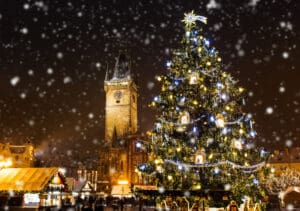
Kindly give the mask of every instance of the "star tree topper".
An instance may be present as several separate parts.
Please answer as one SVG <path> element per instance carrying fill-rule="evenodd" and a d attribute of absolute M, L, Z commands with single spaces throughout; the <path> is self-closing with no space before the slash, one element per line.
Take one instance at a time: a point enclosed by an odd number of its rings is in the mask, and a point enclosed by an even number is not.
<path fill-rule="evenodd" d="M 190 11 L 192 12 L 186 13 L 184 15 L 184 19 L 181 21 L 185 23 L 186 27 L 190 27 L 194 25 L 195 25 L 197 20 L 202 22 L 206 24 L 207 22 L 207 18 L 203 16 L 196 15 L 194 12 L 195 11 Z"/>

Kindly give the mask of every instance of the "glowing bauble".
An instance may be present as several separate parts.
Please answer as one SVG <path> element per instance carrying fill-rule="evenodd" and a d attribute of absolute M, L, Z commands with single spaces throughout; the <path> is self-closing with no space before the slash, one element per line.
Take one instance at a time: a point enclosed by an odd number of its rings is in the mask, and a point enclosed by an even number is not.
<path fill-rule="evenodd" d="M 180 98 L 180 99 L 178 103 L 179 106 L 184 106 L 186 101 L 186 99 L 187 98 L 184 97 Z"/>
<path fill-rule="evenodd" d="M 193 73 L 190 75 L 189 82 L 189 84 L 194 85 L 194 84 L 198 84 L 199 77 L 199 73 L 195 73 L 197 72 Z"/>
<path fill-rule="evenodd" d="M 197 164 L 204 164 L 206 161 L 206 155 L 204 150 L 200 150 L 196 152 L 194 161 L 196 165 Z"/>
<path fill-rule="evenodd" d="M 232 142 L 233 147 L 239 150 L 242 150 L 243 149 L 242 142 L 240 139 L 233 139 Z"/>
<path fill-rule="evenodd" d="M 189 112 L 185 111 L 183 112 L 179 115 L 179 119 L 178 120 L 179 124 L 184 125 L 186 125 L 190 123 L 190 116 Z"/>
<path fill-rule="evenodd" d="M 226 125 L 225 124 L 224 118 L 222 114 L 218 114 L 216 117 L 215 123 L 217 128 L 222 128 Z"/>

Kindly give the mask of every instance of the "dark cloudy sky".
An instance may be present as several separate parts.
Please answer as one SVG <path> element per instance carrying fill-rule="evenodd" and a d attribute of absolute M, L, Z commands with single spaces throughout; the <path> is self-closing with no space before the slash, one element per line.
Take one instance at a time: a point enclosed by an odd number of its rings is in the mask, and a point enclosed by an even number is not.
<path fill-rule="evenodd" d="M 248 103 L 244 109 L 254 114 L 259 143 L 270 148 L 286 146 L 300 146 L 300 74 L 299 70 L 300 50 L 299 12 L 300 4 L 298 0 L 180 0 L 142 0 L 138 1 L 116 0 L 0 0 L 0 138 L 1 142 L 23 143 L 30 139 L 40 149 L 39 156 L 56 155 L 53 162 L 74 160 L 72 165 L 78 165 L 79 159 L 84 163 L 97 159 L 96 152 L 103 138 L 104 126 L 104 96 L 103 83 L 106 67 L 112 68 L 119 51 L 126 49 L 132 58 L 133 68 L 138 77 L 138 82 L 140 93 L 140 128 L 142 132 L 151 129 L 155 113 L 146 106 L 159 91 L 159 86 L 154 79 L 155 75 L 165 73 L 165 63 L 170 57 L 170 51 L 179 46 L 184 30 L 182 20 L 184 13 L 193 10 L 198 14 L 208 17 L 208 24 L 203 27 L 204 34 L 219 51 L 223 59 L 224 69 L 232 74 L 249 93 Z"/>

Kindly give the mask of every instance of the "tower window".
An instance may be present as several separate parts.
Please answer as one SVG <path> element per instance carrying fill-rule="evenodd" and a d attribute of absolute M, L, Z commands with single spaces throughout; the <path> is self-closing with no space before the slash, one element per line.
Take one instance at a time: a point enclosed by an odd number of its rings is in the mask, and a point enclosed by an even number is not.
<path fill-rule="evenodd" d="M 116 100 L 116 103 L 120 103 L 120 100 Z"/>
<path fill-rule="evenodd" d="M 135 95 L 132 95 L 132 99 L 135 104 Z"/>

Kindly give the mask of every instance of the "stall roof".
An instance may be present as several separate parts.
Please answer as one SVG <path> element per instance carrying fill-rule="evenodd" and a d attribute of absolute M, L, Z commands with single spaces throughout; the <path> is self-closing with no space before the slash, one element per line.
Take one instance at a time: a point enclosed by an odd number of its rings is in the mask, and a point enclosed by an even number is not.
<path fill-rule="evenodd" d="M 0 170 L 0 191 L 20 191 L 24 192 L 33 191 L 41 191 L 45 189 L 45 187 L 59 170 L 59 168 L 5 168 Z"/>
<path fill-rule="evenodd" d="M 95 191 L 92 185 L 89 181 L 85 180 L 80 180 L 75 182 L 75 186 L 74 191 L 77 192 L 95 192 Z"/>
<path fill-rule="evenodd" d="M 131 193 L 130 186 L 128 185 L 114 185 L 112 186 L 111 195 L 114 196 L 129 196 L 133 195 Z"/>

